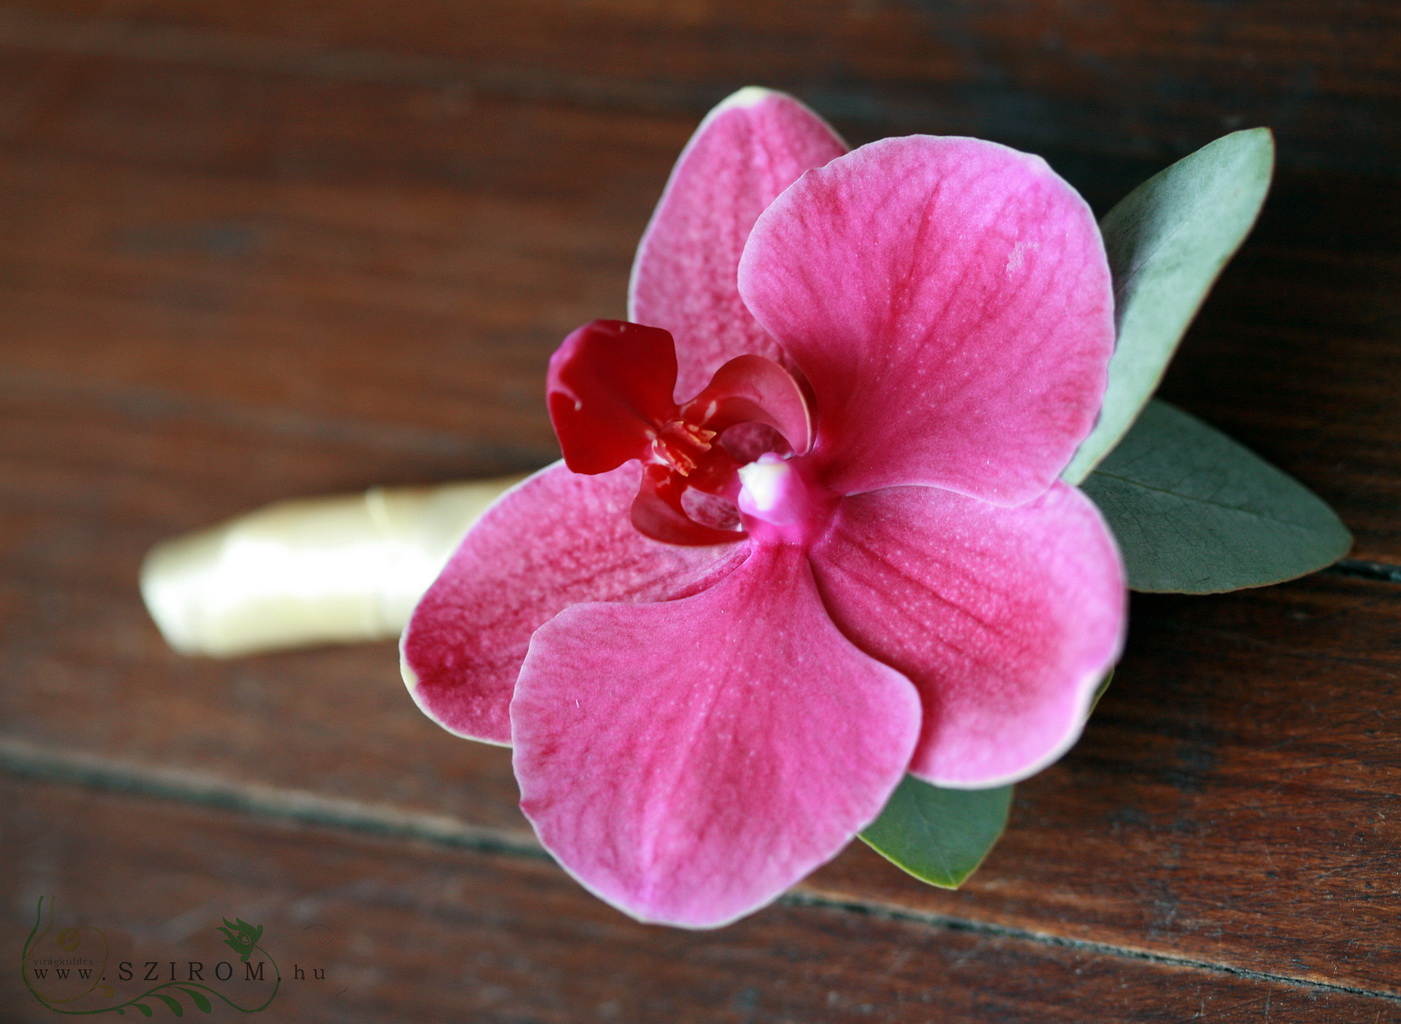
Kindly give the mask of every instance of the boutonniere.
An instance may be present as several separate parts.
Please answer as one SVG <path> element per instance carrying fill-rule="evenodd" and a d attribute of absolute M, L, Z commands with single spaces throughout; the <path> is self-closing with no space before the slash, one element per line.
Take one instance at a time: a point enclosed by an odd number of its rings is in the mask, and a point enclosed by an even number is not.
<path fill-rule="evenodd" d="M 1099 227 L 1081 197 L 1040 159 L 982 140 L 920 136 L 884 140 L 849 151 L 821 120 L 788 96 L 746 89 L 711 112 L 682 155 L 637 252 L 627 322 L 594 321 L 569 336 L 550 363 L 547 401 L 565 459 L 506 494 L 478 523 L 419 605 L 403 638 L 404 676 L 421 708 L 455 734 L 511 746 L 524 809 L 546 848 L 590 890 L 640 919 L 690 926 L 718 926 L 763 906 L 860 835 L 898 863 L 936 883 L 957 884 L 979 861 L 1005 821 L 1009 785 L 1049 765 L 1076 740 L 1122 647 L 1127 588 L 1221 590 L 1298 575 L 1341 556 L 1348 536 L 1317 499 L 1195 420 L 1162 404 L 1143 409 L 1192 313 L 1255 217 L 1270 175 L 1269 133 L 1238 132 L 1145 186 Z"/>
<path fill-rule="evenodd" d="M 710 112 L 682 154 L 637 251 L 626 321 L 592 321 L 569 335 L 550 362 L 545 395 L 564 459 L 510 488 L 477 520 L 430 586 L 438 546 L 478 513 L 474 491 L 408 497 L 380 491 L 351 503 L 282 508 L 153 553 L 143 581 L 150 606 L 173 643 L 214 653 L 375 632 L 360 622 L 398 624 L 395 601 L 422 593 L 402 638 L 403 676 L 420 708 L 460 736 L 511 747 L 524 810 L 545 847 L 587 888 L 638 919 L 698 928 L 720 925 L 761 908 L 857 837 L 929 883 L 956 887 L 975 869 L 1005 827 L 1012 784 L 1046 767 L 1074 744 L 1111 675 L 1125 638 L 1128 589 L 1206 593 L 1277 582 L 1321 568 L 1347 552 L 1349 533 L 1314 494 L 1207 425 L 1151 397 L 1193 314 L 1253 223 L 1267 192 L 1274 154 L 1268 130 L 1238 131 L 1183 159 L 1135 190 L 1097 224 L 1083 199 L 1041 159 L 981 140 L 927 136 L 886 139 L 850 151 L 818 116 L 784 94 L 746 88 Z M 374 571 L 318 577 L 353 556 Z M 256 574 L 238 551 L 267 556 Z"/>

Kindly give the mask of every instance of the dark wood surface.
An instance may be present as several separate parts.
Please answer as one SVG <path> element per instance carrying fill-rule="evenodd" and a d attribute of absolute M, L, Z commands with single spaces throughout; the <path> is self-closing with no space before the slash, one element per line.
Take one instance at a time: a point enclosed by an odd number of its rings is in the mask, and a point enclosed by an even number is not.
<path fill-rule="evenodd" d="M 858 3 L 583 2 L 109 3 L 0 3 L 0 761 L 8 771 L 0 823 L 5 886 L 2 946 L 14 963 L 39 895 L 58 895 L 62 914 L 174 950 L 180 921 L 254 914 L 292 952 L 313 935 L 331 978 L 323 989 L 289 987 L 265 1016 L 274 1020 L 1401 1021 L 1401 219 L 1397 9 L 1383 2 Z M 153 542 L 283 497 L 532 469 L 555 454 L 541 396 L 544 362 L 562 335 L 587 318 L 620 315 L 631 251 L 674 157 L 707 105 L 750 81 L 795 90 L 854 142 L 912 130 L 973 133 L 1042 152 L 1103 211 L 1142 177 L 1233 126 L 1272 124 L 1281 142 L 1277 185 L 1260 225 L 1193 327 L 1164 394 L 1246 442 L 1330 500 L 1358 536 L 1351 562 L 1311 580 L 1223 597 L 1135 599 L 1128 656 L 1082 742 L 1064 761 L 1020 788 L 1009 833 L 981 871 L 957 894 L 922 887 L 857 845 L 778 905 L 733 928 L 700 936 L 637 926 L 583 894 L 539 851 L 519 811 L 506 752 L 457 741 L 423 719 L 402 691 L 392 643 L 213 663 L 170 653 L 146 618 L 134 585 L 141 558 Z M 54 1020 L 0 969 L 0 1020 Z"/>
<path fill-rule="evenodd" d="M 1110 949 L 1053 946 L 1034 937 L 975 927 L 954 929 L 795 898 L 720 933 L 665 931 L 635 924 L 593 900 L 544 860 L 497 852 L 462 852 L 320 826 L 295 827 L 178 803 L 32 784 L 4 788 L 19 821 L 7 838 L 18 855 L 49 864 L 50 878 L 65 882 L 69 906 L 109 907 L 113 890 L 125 893 L 124 906 L 84 924 L 132 935 L 132 951 L 183 937 L 192 905 L 257 907 L 271 952 L 286 979 L 265 1020 L 456 1020 L 753 1022 L 998 1020 L 1011 1022 L 1320 1020 L 1372 1024 L 1386 1004 L 1357 992 L 1301 986 L 1282 979 L 1246 977 L 1174 962 L 1129 959 Z M 22 1009 L 26 994 L 8 973 L 0 983 L 7 1004 Z M 28 920 L 5 931 L 7 942 L 20 943 Z M 42 1010 L 7 1019 L 53 1020 Z M 106 843 L 95 848 L 90 837 L 99 829 Z"/>

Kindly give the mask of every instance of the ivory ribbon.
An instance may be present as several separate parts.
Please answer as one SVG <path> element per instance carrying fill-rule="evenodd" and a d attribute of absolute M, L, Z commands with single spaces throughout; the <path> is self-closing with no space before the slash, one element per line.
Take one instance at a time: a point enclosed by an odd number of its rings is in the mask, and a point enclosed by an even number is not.
<path fill-rule="evenodd" d="M 498 496 L 525 477 L 514 476 L 427 488 L 373 489 L 362 494 L 277 503 L 210 529 L 164 541 L 151 550 L 142 568 L 141 587 L 146 606 L 167 642 L 181 653 L 229 657 L 291 647 L 389 638 L 401 633 L 417 600 L 427 590 L 469 527 Z"/>

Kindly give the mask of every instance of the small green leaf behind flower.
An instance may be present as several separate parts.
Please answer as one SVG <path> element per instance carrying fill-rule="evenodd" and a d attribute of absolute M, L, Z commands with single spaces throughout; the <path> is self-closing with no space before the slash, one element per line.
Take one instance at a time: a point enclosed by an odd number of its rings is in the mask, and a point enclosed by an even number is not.
<path fill-rule="evenodd" d="M 1273 137 L 1267 128 L 1232 132 L 1182 159 L 1137 187 L 1100 221 L 1115 288 L 1116 349 L 1109 364 L 1109 380 L 1099 420 L 1061 476 L 1076 485 L 1119 443 L 1157 388 L 1179 342 L 1216 279 L 1253 226 L 1270 185 L 1274 156 Z"/>
<path fill-rule="evenodd" d="M 1277 583 L 1316 571 L 1346 555 L 1352 537 L 1333 511 L 1307 488 L 1210 426 L 1160 400 L 1153 400 L 1124 439 L 1081 486 L 1101 510 L 1120 545 L 1131 589 L 1154 592 L 1211 593 Z"/>
<path fill-rule="evenodd" d="M 983 790 L 959 790 L 939 788 L 907 774 L 892 795 L 881 815 L 859 837 L 889 861 L 923 881 L 944 888 L 958 888 L 981 863 L 1005 829 L 1013 791 L 1012 785 Z"/>
<path fill-rule="evenodd" d="M 1090 709 L 1091 714 L 1097 709 L 1098 705 L 1107 691 L 1114 677 L 1116 669 L 1111 668 L 1101 681 L 1093 697 Z"/>

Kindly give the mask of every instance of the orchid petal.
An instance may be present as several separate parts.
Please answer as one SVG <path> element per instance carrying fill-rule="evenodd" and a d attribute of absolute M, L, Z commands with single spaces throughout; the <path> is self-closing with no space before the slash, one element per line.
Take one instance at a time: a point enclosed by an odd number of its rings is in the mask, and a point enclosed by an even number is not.
<path fill-rule="evenodd" d="M 1059 483 L 1037 500 L 1011 510 L 928 487 L 891 488 L 841 500 L 831 531 L 812 551 L 814 573 L 832 619 L 859 647 L 907 675 L 919 689 L 924 703 L 924 728 L 909 771 L 930 783 L 951 788 L 986 788 L 1025 778 L 1058 758 L 1078 737 L 1101 680 L 1120 653 L 1126 616 L 1123 571 L 1115 544 L 1093 504 L 1079 491 Z"/>
<path fill-rule="evenodd" d="M 794 453 L 804 454 L 811 446 L 813 428 L 811 404 L 802 384 L 787 370 L 774 361 L 755 355 L 742 355 L 721 366 L 705 389 L 682 409 L 682 417 L 719 433 L 740 423 L 759 423 L 777 429 Z"/>
<path fill-rule="evenodd" d="M 640 244 L 630 282 L 629 319 L 669 329 L 676 339 L 681 367 L 675 397 L 682 402 L 697 393 L 725 361 L 746 352 L 782 360 L 780 350 L 751 317 L 739 297 L 735 278 L 743 246 L 759 214 L 802 173 L 845 152 L 846 147 L 820 118 L 790 96 L 749 87 L 732 95 L 708 114 L 681 155 Z"/>
<path fill-rule="evenodd" d="M 616 468 L 642 452 L 660 426 L 675 417 L 677 410 L 672 395 L 677 369 L 674 342 L 666 330 L 619 321 L 596 320 L 573 331 L 550 359 L 547 377 L 547 399 L 551 419 L 568 467 L 576 473 L 602 473 Z"/>
<path fill-rule="evenodd" d="M 579 601 L 660 601 L 697 592 L 724 575 L 744 558 L 739 544 L 688 549 L 661 544 L 642 536 L 632 526 L 627 513 L 638 488 L 639 474 L 635 464 L 597 476 L 576 475 L 557 463 L 508 492 L 481 517 L 415 610 L 402 642 L 403 673 L 415 700 L 429 716 L 453 733 L 498 744 L 510 743 L 509 701 L 533 631 L 561 610 Z"/>
<path fill-rule="evenodd" d="M 826 461 L 828 486 L 847 494 L 897 484 L 928 483 L 1004 505 L 1021 504 L 1049 487 L 1093 425 L 1103 392 L 1114 335 L 1110 276 L 1099 231 L 1085 202 L 1039 158 L 979 140 L 915 136 L 874 142 L 808 174 L 771 204 L 756 224 L 740 265 L 739 288 L 750 311 L 802 369 L 816 393 L 819 433 L 817 452 Z"/>
<path fill-rule="evenodd" d="M 878 814 L 903 774 L 918 732 L 919 703 L 910 681 L 856 649 L 835 629 L 822 607 L 804 554 L 795 547 L 754 548 L 747 562 L 709 590 L 684 600 L 653 604 L 576 606 L 562 613 L 534 634 L 511 709 L 522 806 L 545 846 L 590 890 L 638 919 L 696 927 L 719 926 L 758 908 L 836 853 Z"/>

